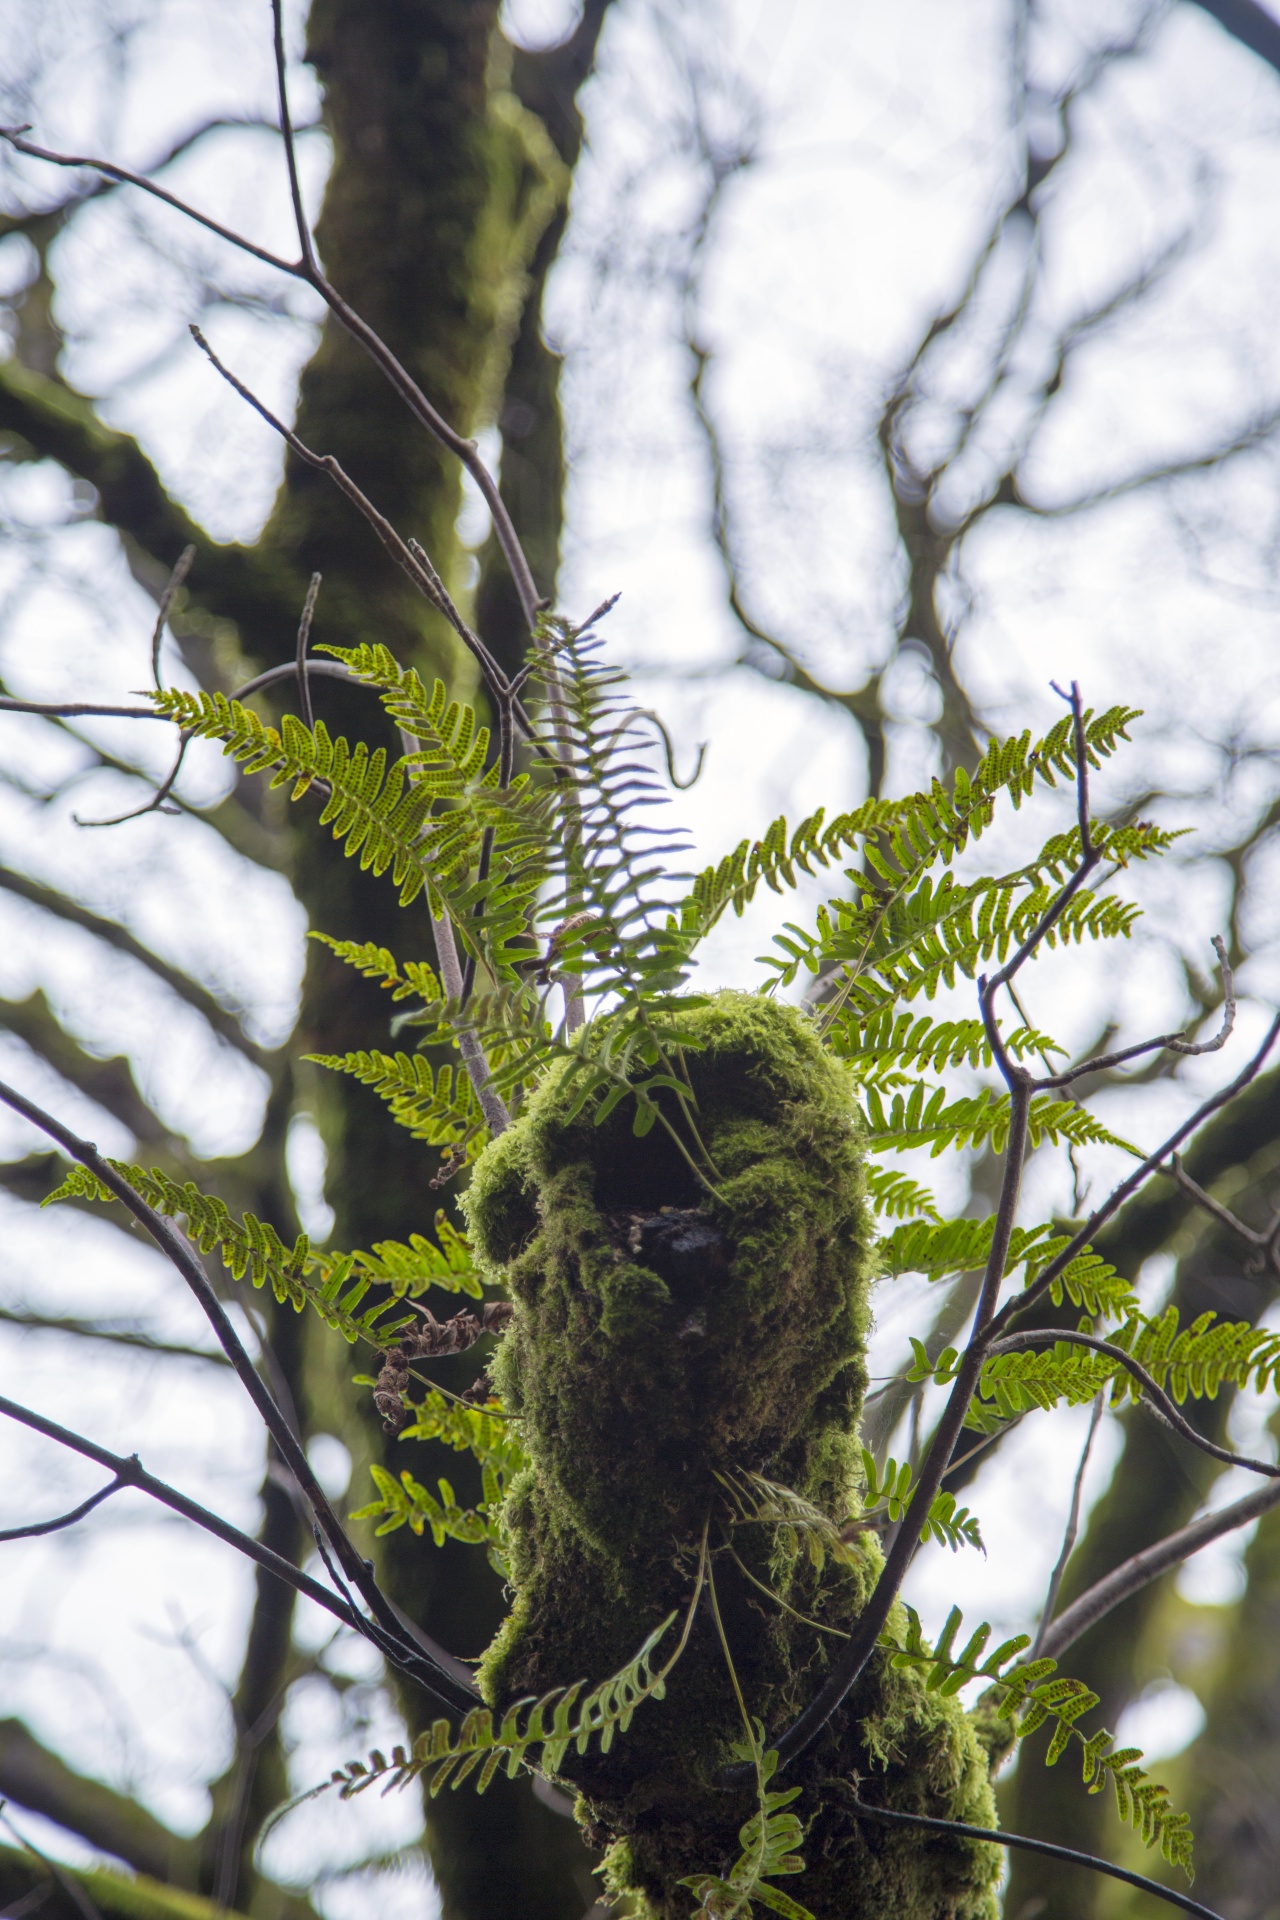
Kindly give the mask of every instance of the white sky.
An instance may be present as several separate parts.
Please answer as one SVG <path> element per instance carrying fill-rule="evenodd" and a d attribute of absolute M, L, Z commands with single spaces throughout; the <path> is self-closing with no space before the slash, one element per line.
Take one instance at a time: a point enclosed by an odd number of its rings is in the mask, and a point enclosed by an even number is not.
<path fill-rule="evenodd" d="M 564 350 L 572 467 L 562 600 L 574 612 L 622 589 L 610 639 L 669 721 L 683 766 L 710 736 L 705 776 L 676 802 L 701 858 L 713 858 L 777 813 L 848 804 L 864 791 L 863 751 L 848 722 L 730 662 L 739 650 L 709 529 L 707 457 L 689 409 L 678 273 L 702 182 L 688 146 L 688 69 L 698 70 L 711 131 L 727 144 L 753 130 L 757 157 L 727 191 L 710 234 L 695 307 L 752 609 L 835 686 L 855 687 L 888 657 L 901 572 L 870 438 L 879 397 L 928 315 L 954 291 L 1007 174 L 1004 6 L 727 0 L 700 9 L 618 0 L 586 101 L 589 147 L 575 186 L 570 240 L 548 300 L 548 329 Z M 1082 1044 L 1111 1014 L 1127 1040 L 1184 1016 L 1180 955 L 1204 971 L 1227 893 L 1214 848 L 1236 836 L 1272 796 L 1278 747 L 1275 456 L 1264 448 L 1220 472 L 1066 517 L 993 513 L 963 554 L 972 612 L 956 648 L 959 676 L 993 724 L 1010 731 L 1058 717 L 1048 681 L 1078 678 L 1095 707 L 1122 699 L 1150 714 L 1129 767 L 1101 783 L 1103 799 L 1157 780 L 1188 795 L 1164 813 L 1201 833 L 1201 850 L 1136 881 L 1151 916 L 1120 967 L 1088 954 L 1048 962 L 1034 1004 L 1067 1044 Z M 1280 81 L 1193 6 L 1174 6 L 1144 55 L 1114 74 L 1088 111 L 1045 223 L 1044 281 L 1019 387 L 964 480 L 980 488 L 1055 332 L 1179 234 L 1187 248 L 1160 286 L 1083 349 L 1034 444 L 1027 487 L 1044 508 L 1209 444 L 1279 397 Z M 176 1608 L 214 1674 L 234 1678 L 251 1577 L 222 1551 L 122 1499 L 75 1534 L 9 1548 L 0 1607 L 0 1712 L 21 1713 L 74 1764 L 101 1771 L 187 1831 L 204 1819 L 203 1781 L 228 1751 L 226 1703 L 177 1639 Z M 201 278 L 263 304 L 214 312 L 210 337 L 267 399 L 287 412 L 317 317 L 306 296 L 278 285 L 177 223 L 120 195 L 87 211 L 59 247 L 65 373 L 144 443 L 171 489 L 222 538 L 252 538 L 266 516 L 281 469 L 279 446 L 202 365 L 185 338 Z M 302 916 L 283 880 L 245 867 L 199 823 L 152 819 L 106 834 L 73 825 L 138 803 L 137 782 L 95 771 L 49 805 L 0 790 L 0 859 L 69 886 L 245 1007 L 268 1044 L 289 1030 L 300 971 Z M 35 102 L 38 138 L 102 148 L 138 166 L 208 114 L 270 114 L 272 82 L 263 6 L 138 0 L 120 88 L 92 5 L 43 6 L 8 50 L 13 77 L 46 60 Z M 113 696 L 144 683 L 151 611 L 101 527 L 61 527 L 75 503 L 58 473 L 0 471 L 5 672 L 31 695 Z M 261 1078 L 176 1004 L 159 1008 L 134 967 L 0 895 L 0 991 L 43 990 L 70 1027 L 103 1053 L 126 1051 L 166 1119 L 204 1153 L 242 1151 L 261 1120 Z M 74 1405 L 76 1422 L 252 1527 L 261 1440 L 231 1383 L 202 1362 L 165 1363 L 3 1331 L 0 1353 L 34 1405 Z M 952 1601 L 1011 1630 L 1032 1617 L 1057 1548 L 1083 1416 L 1033 1417 L 973 1492 L 991 1556 L 922 1557 L 910 1593 L 929 1621 Z M 110 1230 L 5 1204 L 0 1288 L 46 1311 L 136 1315 L 168 1338 L 203 1340 L 172 1275 Z M 1251 869 L 1241 1039 L 1229 1057 L 1194 1064 L 1181 1086 L 1111 1095 L 1107 1122 L 1145 1138 L 1237 1066 L 1280 982 L 1274 847 L 1262 848 Z M 171 185 L 268 244 L 287 245 L 287 198 L 269 134 L 221 134 L 174 171 Z M 295 1818 L 270 1846 L 272 1870 L 296 1872 L 317 1849 L 337 1866 L 415 1837 L 415 1802 L 364 1800 Z M 369 1726 L 336 1725 L 328 1696 L 310 1687 L 288 1709 L 300 1786 L 387 1734 L 390 1710 L 374 1688 L 354 1698 Z M 82 1497 L 96 1478 L 41 1444 L 2 1433 L 7 1523 Z M 895 789 L 930 775 L 932 686 L 906 656 L 885 683 Z M 1037 58 L 1056 73 L 1127 10 L 1097 0 L 1059 0 Z M 115 1151 L 122 1131 L 8 1043 L 0 1069 Z M 708 973 L 745 985 L 777 919 L 772 896 L 716 940 Z M 36 723 L 7 721 L 12 762 L 31 783 L 71 777 L 77 752 Z M 1194 1707 L 1166 1693 L 1125 1734 L 1167 1750 L 1194 1732 Z M 883 1302 L 872 1371 L 887 1372 L 905 1351 L 907 1281 Z M 411 1870 L 381 1877 L 375 1899 L 389 1918 L 424 1911 L 424 1881 Z M 1236 1560 L 1224 1549 L 1183 1577 L 1193 1598 L 1229 1598 Z M 520 0 L 512 30 L 543 39 L 569 17 L 553 0 Z M 349 1879 L 322 1897 L 335 1920 L 364 1911 L 375 1892 Z M 1062 1205 L 1065 1171 L 1035 1164 L 1028 1205 Z M 223 779 L 214 753 L 192 756 L 187 794 L 213 796 Z M 303 143 L 309 194 L 318 205 L 327 154 L 317 135 Z M 1116 1455 L 1104 1430 L 1087 1485 L 1095 1498 Z M 0 245 L 0 286 L 22 281 L 22 246 Z M 136 736 L 103 724 L 93 737 L 136 756 Z M 314 110 L 314 84 L 296 69 L 298 116 Z M 821 892 L 810 887 L 784 913 L 803 918 Z M 5 1147 L 31 1136 L 5 1119 Z M 989 858 L 1018 857 L 1002 834 Z"/>

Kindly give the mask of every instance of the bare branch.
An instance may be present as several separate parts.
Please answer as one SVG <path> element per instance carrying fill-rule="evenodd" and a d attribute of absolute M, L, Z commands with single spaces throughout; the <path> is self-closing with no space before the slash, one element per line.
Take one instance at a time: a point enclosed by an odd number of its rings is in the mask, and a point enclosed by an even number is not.
<path fill-rule="evenodd" d="M 314 719 L 308 678 L 309 668 L 307 654 L 314 611 L 322 579 L 320 572 L 314 572 L 311 578 L 298 630 L 296 654 L 296 673 L 301 717 L 308 730 L 313 729 Z"/>
<path fill-rule="evenodd" d="M 1056 1659 L 1116 1606 L 1214 1541 L 1262 1516 L 1280 1503 L 1280 1481 L 1275 1481 L 1196 1521 L 1124 1561 L 1077 1598 L 1044 1630 L 1037 1652 Z"/>
<path fill-rule="evenodd" d="M 20 153 L 59 167 L 92 170 L 120 184 L 131 185 L 150 195 L 237 248 L 264 263 L 295 278 L 305 277 L 303 266 L 287 262 L 200 212 L 148 178 L 94 157 L 64 154 L 42 148 L 24 138 L 27 128 L 0 128 L 0 137 Z"/>
<path fill-rule="evenodd" d="M 989 1329 L 994 1340 L 1013 1317 L 1035 1304 L 1120 1207 L 1204 1121 L 1228 1103 L 1259 1074 L 1280 1033 L 1280 1014 L 1276 1015 L 1256 1054 L 1229 1085 L 1210 1097 L 1120 1184 L 1022 1294 L 1010 1298 Z"/>
<path fill-rule="evenodd" d="M 1187 1042 L 1184 1030 L 1164 1035 L 1082 1063 L 1058 1074 L 1038 1078 L 1034 1084 L 1039 1091 L 1063 1088 L 1083 1077 L 1109 1070 L 1152 1051 L 1165 1050 L 1184 1055 L 1196 1055 L 1219 1051 L 1225 1044 L 1234 1029 L 1236 1010 L 1232 971 L 1228 962 L 1225 944 L 1220 936 L 1214 936 L 1212 943 L 1218 955 L 1224 990 L 1223 1020 L 1219 1030 L 1211 1040 L 1199 1043 Z"/>
<path fill-rule="evenodd" d="M 24 1309 L 0 1306 L 0 1323 L 35 1332 L 52 1332 L 126 1347 L 149 1355 L 197 1360 L 221 1367 L 229 1364 L 222 1352 L 158 1340 L 136 1329 L 108 1325 L 67 1316 L 44 1315 Z"/>
<path fill-rule="evenodd" d="M 196 555 L 196 546 L 190 543 L 183 551 L 174 567 L 160 600 L 152 638 L 151 653 L 153 681 L 158 691 L 162 688 L 160 673 L 160 655 L 164 630 L 174 598 L 185 580 Z"/>
<path fill-rule="evenodd" d="M 367 521 L 389 556 L 433 606 L 448 618 L 452 601 L 443 601 L 439 590 L 415 553 L 346 472 L 334 455 L 319 455 L 305 445 L 295 433 L 281 422 L 250 389 L 222 363 L 196 325 L 189 327 L 193 338 L 225 381 L 277 432 L 298 458 L 313 469 L 327 474 Z M 499 703 L 509 692 L 505 674 L 482 643 L 458 619 L 456 627 L 477 660 L 491 694 Z"/>
<path fill-rule="evenodd" d="M 86 1516 L 113 1494 L 121 1490 L 129 1482 L 118 1477 L 67 1513 L 49 1520 L 0 1531 L 0 1543 L 47 1535 L 70 1527 Z"/>
<path fill-rule="evenodd" d="M 96 717 L 162 720 L 167 721 L 167 717 L 150 708 L 136 708 L 75 702 L 61 703 L 41 703 L 4 696 L 0 698 L 0 712 L 7 711 L 49 717 Z"/>
<path fill-rule="evenodd" d="M 355 1630 L 362 1631 L 361 1617 L 346 1603 L 287 1560 L 144 1469 L 137 1455 L 120 1456 L 26 1407 L 0 1396 L 0 1414 L 111 1470 L 117 1479 L 94 1499 L 123 1487 L 134 1487 L 235 1548 Z"/>
<path fill-rule="evenodd" d="M 222 1006 L 206 988 L 160 958 L 115 921 L 95 913 L 54 890 L 0 865 L 0 887 L 36 906 L 86 930 L 145 967 L 203 1016 L 212 1029 L 258 1065 L 269 1071 L 273 1056 L 252 1042 L 244 1032 L 236 1013 Z"/>

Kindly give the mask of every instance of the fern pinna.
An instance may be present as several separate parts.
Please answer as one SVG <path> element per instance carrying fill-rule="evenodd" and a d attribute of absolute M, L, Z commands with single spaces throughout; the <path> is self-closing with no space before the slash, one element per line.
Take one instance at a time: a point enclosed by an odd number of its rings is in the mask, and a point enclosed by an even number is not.
<path fill-rule="evenodd" d="M 982 1841 L 877 1840 L 838 1806 L 839 1744 L 809 1745 L 847 1695 L 856 1704 L 885 1807 L 920 1807 L 921 1778 L 953 1780 L 930 1811 L 998 1841 L 988 1771 L 1014 1738 L 1051 1721 L 1050 1765 L 1077 1739 L 1090 1791 L 1111 1780 L 1121 1816 L 1189 1875 L 1191 1835 L 1134 1753 L 1083 1727 L 1098 1698 L 1013 1637 L 986 1659 L 987 1626 L 955 1656 L 955 1610 L 934 1647 L 895 1596 L 913 1554 L 983 1547 L 978 1517 L 940 1483 L 964 1427 L 996 1440 L 1027 1414 L 1090 1401 L 1277 1387 L 1279 1338 L 1247 1324 L 1148 1311 L 1092 1235 L 1165 1156 L 1124 1140 L 1076 1097 L 1075 1081 L 1159 1048 L 1196 1050 L 1177 1034 L 1081 1064 L 1023 1011 L 1020 974 L 1045 950 L 1128 939 L 1139 914 L 1129 870 L 1168 851 L 1176 830 L 1092 816 L 1087 781 L 1127 740 L 1133 709 L 1073 710 L 1040 739 L 993 740 L 979 764 L 919 793 L 771 827 L 697 873 L 665 816 L 642 724 L 593 632 L 544 615 L 520 698 L 546 697 L 516 765 L 510 691 L 497 730 L 375 644 L 337 652 L 400 733 L 399 755 L 209 694 L 157 693 L 157 709 L 318 810 L 347 853 L 431 910 L 438 937 L 431 959 L 330 939 L 332 952 L 387 992 L 387 1033 L 318 1064 L 357 1077 L 414 1136 L 444 1153 L 437 1185 L 473 1162 L 466 1199 L 476 1251 L 438 1214 L 435 1234 L 346 1255 L 294 1244 L 161 1171 L 115 1166 L 137 1193 L 229 1268 L 385 1354 L 373 1386 L 399 1437 L 473 1455 L 484 1498 L 464 1508 L 447 1477 L 374 1469 L 375 1497 L 353 1519 L 481 1547 L 512 1582 L 513 1611 L 481 1667 L 491 1705 L 333 1776 L 344 1795 L 425 1775 L 431 1791 L 533 1767 L 570 1781 L 596 1831 L 613 1837 L 606 1881 L 662 1914 L 876 1915 L 991 1920 L 999 1867 Z M 963 1347 L 914 1334 L 894 1391 L 948 1395 L 933 1435 L 900 1460 L 859 1441 L 870 1289 L 912 1275 L 944 1290 L 981 1275 L 979 1305 Z M 446 1396 L 420 1368 L 429 1287 L 509 1294 L 515 1316 L 471 1405 Z M 780 926 L 754 995 L 703 992 L 700 950 L 725 915 L 823 881 L 825 897 Z M 1127 1157 L 1135 1170 L 1089 1221 L 1018 1218 L 1022 1162 L 1035 1151 Z M 919 1175 L 944 1152 L 1004 1155 L 1003 1198 L 985 1219 L 950 1214 Z M 1011 869 L 987 870 L 985 839 L 996 822 L 1069 787 L 1073 813 Z M 1022 1308 L 1043 1300 L 1080 1324 L 1023 1351 L 1008 1331 Z M 108 1199 L 95 1175 L 74 1168 L 58 1197 Z M 805 1785 L 778 1790 L 774 1775 L 807 1751 Z M 656 1777 L 675 1798 L 666 1824 L 648 1811 Z M 679 1646 L 659 1668 L 655 1649 L 683 1609 Z M 960 1705 L 968 1683 L 985 1684 L 994 1713 Z M 706 1574 L 724 1661 L 699 1608 Z M 919 1752 L 902 1759 L 902 1715 L 912 1715 Z M 731 1796 L 749 1787 L 757 1808 L 744 1822 Z M 803 1872 L 805 1905 L 775 1883 Z"/>

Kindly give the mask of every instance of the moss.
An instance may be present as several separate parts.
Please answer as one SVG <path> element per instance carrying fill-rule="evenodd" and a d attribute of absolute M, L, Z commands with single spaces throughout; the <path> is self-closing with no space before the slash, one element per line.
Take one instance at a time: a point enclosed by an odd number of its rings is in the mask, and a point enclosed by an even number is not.
<path fill-rule="evenodd" d="M 678 1016 L 716 1191 L 701 1189 L 663 1128 L 637 1140 L 624 1107 L 602 1125 L 572 1115 L 573 1082 L 554 1077 L 477 1165 L 467 1204 L 480 1255 L 508 1284 L 517 1310 L 494 1369 L 533 1463 L 507 1499 L 514 1607 L 483 1661 L 482 1683 L 494 1702 L 618 1670 L 664 1615 L 687 1606 L 699 1541 L 709 1514 L 713 1547 L 723 1542 L 721 1472 L 750 1469 L 795 1489 L 839 1522 L 857 1509 L 856 1438 L 864 1390 L 871 1276 L 859 1146 L 849 1081 L 801 1014 L 761 998 L 725 993 Z M 848 1809 L 855 1772 L 888 1804 L 992 1823 L 987 1758 L 961 1708 L 878 1660 L 792 1777 L 804 1787 L 808 1872 L 793 1888 L 818 1917 L 990 1920 L 998 1861 L 993 1850 L 901 1830 L 861 1827 Z M 677 1917 L 691 1910 L 679 1876 L 729 1866 L 751 1799 L 719 1792 L 713 1778 L 742 1732 L 719 1641 L 704 1607 L 663 1702 L 646 1704 L 610 1751 L 565 1763 L 582 1792 L 581 1813 L 593 1845 L 611 1844 L 610 1880 L 641 1890 L 654 1914 Z M 745 1578 L 729 1553 L 716 1552 L 713 1566 L 726 1633 L 751 1711 L 773 1727 L 792 1717 L 816 1689 L 839 1642 L 776 1607 Z M 775 1527 L 735 1527 L 732 1545 L 744 1564 L 800 1611 L 840 1629 L 858 1615 L 879 1569 L 877 1549 L 819 1568 Z"/>

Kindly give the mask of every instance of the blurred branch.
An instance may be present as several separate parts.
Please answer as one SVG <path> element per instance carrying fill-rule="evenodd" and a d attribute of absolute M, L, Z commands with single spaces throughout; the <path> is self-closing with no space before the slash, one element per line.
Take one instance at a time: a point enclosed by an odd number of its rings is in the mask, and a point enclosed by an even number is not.
<path fill-rule="evenodd" d="M 24 1308 L 0 1306 L 0 1323 L 31 1331 L 50 1332 L 118 1345 L 152 1355 L 197 1360 L 224 1368 L 229 1364 L 221 1352 L 157 1339 L 141 1331 L 65 1316 L 44 1315 Z"/>
<path fill-rule="evenodd" d="M 62 893 L 0 865 L 0 887 L 39 908 L 84 929 L 147 968 L 187 1004 L 201 1014 L 213 1030 L 260 1067 L 269 1068 L 274 1057 L 249 1039 L 235 1013 L 221 1004 L 209 990 L 155 954 L 118 923 L 89 910 Z"/>
<path fill-rule="evenodd" d="M 1249 1523 L 1280 1504 L 1280 1483 L 1274 1482 L 1186 1526 L 1151 1547 L 1130 1557 L 1072 1602 L 1043 1632 L 1036 1653 L 1057 1659 L 1098 1622 L 1122 1602 L 1217 1539 Z"/>
<path fill-rule="evenodd" d="M 53 1014 L 42 990 L 37 990 L 21 1003 L 0 998 L 0 1028 L 14 1034 L 70 1083 L 125 1125 L 140 1143 L 179 1152 L 175 1139 L 138 1090 L 130 1062 L 123 1054 L 107 1058 L 94 1055 L 69 1034 Z"/>

